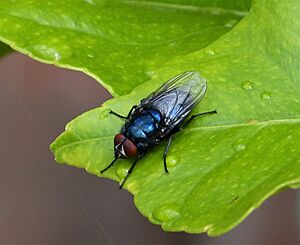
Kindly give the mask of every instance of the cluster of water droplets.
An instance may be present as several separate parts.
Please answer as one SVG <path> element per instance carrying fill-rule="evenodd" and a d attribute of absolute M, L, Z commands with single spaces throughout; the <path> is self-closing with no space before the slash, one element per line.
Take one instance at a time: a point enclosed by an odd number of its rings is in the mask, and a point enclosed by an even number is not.
<path fill-rule="evenodd" d="M 249 91 L 254 89 L 254 83 L 248 80 L 244 80 L 246 81 L 242 81 L 241 86 L 242 89 L 247 90 Z M 263 91 L 260 95 L 260 99 L 265 100 L 271 100 L 272 93 L 269 91 Z"/>
<path fill-rule="evenodd" d="M 241 82 L 240 86 L 243 90 L 251 92 L 251 91 L 255 90 L 255 84 L 252 82 L 248 80 L 245 80 Z M 242 142 L 241 141 L 240 139 L 232 144 L 232 147 L 235 152 L 239 152 L 245 150 L 246 148 L 246 144 Z M 260 93 L 259 98 L 262 100 L 267 101 L 272 99 L 272 93 L 269 91 L 264 91 Z M 248 124 L 256 124 L 258 121 L 254 119 L 252 119 L 248 121 Z"/>

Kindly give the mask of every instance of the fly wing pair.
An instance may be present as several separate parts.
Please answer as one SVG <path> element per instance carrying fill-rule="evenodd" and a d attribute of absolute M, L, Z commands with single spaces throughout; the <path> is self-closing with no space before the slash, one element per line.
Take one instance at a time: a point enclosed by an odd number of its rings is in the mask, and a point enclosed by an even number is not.
<path fill-rule="evenodd" d="M 161 113 L 163 122 L 162 123 L 163 128 L 161 137 L 163 137 L 167 135 L 174 129 L 179 126 L 181 122 L 185 119 L 194 107 L 201 101 L 205 94 L 207 85 L 206 80 L 197 72 L 193 71 L 189 71 L 178 75 L 170 80 L 164 84 L 158 89 L 151 94 L 146 98 L 142 100 L 140 106 L 143 108 L 149 108 L 158 110 Z"/>

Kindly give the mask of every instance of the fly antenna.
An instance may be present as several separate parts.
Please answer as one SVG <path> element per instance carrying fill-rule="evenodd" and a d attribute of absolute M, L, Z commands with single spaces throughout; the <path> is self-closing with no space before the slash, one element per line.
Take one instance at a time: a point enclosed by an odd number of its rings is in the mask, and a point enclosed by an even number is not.
<path fill-rule="evenodd" d="M 113 166 L 113 164 L 117 161 L 118 157 L 116 157 L 107 167 L 100 171 L 102 175 L 107 169 L 108 169 Z"/>

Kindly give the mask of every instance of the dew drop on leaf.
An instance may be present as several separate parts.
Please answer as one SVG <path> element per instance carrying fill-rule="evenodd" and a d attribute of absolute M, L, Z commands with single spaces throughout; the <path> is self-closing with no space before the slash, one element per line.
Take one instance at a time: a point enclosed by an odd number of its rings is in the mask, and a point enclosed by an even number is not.
<path fill-rule="evenodd" d="M 260 98 L 263 100 L 270 100 L 271 98 L 271 92 L 265 91 L 261 93 Z"/>
<path fill-rule="evenodd" d="M 179 158 L 174 156 L 168 156 L 167 159 L 167 166 L 169 167 L 173 167 L 177 165 L 179 161 Z"/>
<path fill-rule="evenodd" d="M 128 172 L 128 166 L 123 164 L 119 165 L 116 171 L 116 173 L 120 180 L 123 180 L 126 176 Z"/>
<path fill-rule="evenodd" d="M 152 215 L 154 219 L 160 222 L 164 222 L 169 221 L 179 216 L 179 205 L 175 203 L 167 203 L 155 209 Z"/>
<path fill-rule="evenodd" d="M 92 54 L 88 54 L 86 55 L 90 58 L 94 58 L 94 55 Z"/>
<path fill-rule="evenodd" d="M 242 89 L 247 90 L 252 90 L 253 88 L 253 83 L 247 80 L 245 82 L 244 80 L 241 84 Z"/>
<path fill-rule="evenodd" d="M 211 56 L 215 55 L 215 52 L 213 50 L 209 49 L 205 51 L 207 52 L 206 53 Z"/>
<path fill-rule="evenodd" d="M 48 45 L 36 45 L 32 47 L 33 50 L 33 54 L 35 54 L 41 57 L 42 58 L 53 61 L 59 61 L 63 58 L 68 58 L 71 56 L 71 52 L 67 46 L 62 47 L 60 51 L 59 52 L 56 48 L 47 46 Z"/>
<path fill-rule="evenodd" d="M 247 147 L 245 146 L 247 145 L 237 142 L 233 144 L 232 143 L 232 147 L 234 151 L 238 152 L 243 150 Z"/>
<path fill-rule="evenodd" d="M 57 61 L 61 59 L 61 55 L 57 52 L 55 52 L 54 55 L 55 60 Z"/>
<path fill-rule="evenodd" d="M 154 73 L 155 72 L 150 70 L 145 73 L 150 77 L 152 77 Z"/>
<path fill-rule="evenodd" d="M 101 120 L 106 118 L 110 113 L 108 112 L 111 110 L 108 109 L 106 109 L 102 111 L 101 112 L 99 116 L 100 121 Z"/>

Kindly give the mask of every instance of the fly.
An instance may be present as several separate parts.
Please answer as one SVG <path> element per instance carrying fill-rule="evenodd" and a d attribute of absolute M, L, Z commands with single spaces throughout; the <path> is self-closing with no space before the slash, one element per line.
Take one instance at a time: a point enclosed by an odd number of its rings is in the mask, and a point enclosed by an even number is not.
<path fill-rule="evenodd" d="M 140 104 L 133 106 L 126 117 L 110 110 L 110 113 L 120 118 L 125 119 L 125 123 L 120 133 L 115 135 L 114 140 L 114 160 L 105 168 L 100 172 L 103 173 L 112 166 L 120 158 L 135 158 L 135 159 L 126 176 L 122 182 L 119 189 L 121 189 L 136 165 L 139 159 L 146 154 L 147 150 L 160 143 L 163 139 L 167 138 L 168 140 L 163 156 L 165 173 L 168 173 L 166 162 L 167 155 L 172 139 L 173 135 L 181 130 L 194 119 L 200 116 L 218 113 L 214 110 L 194 115 L 185 120 L 194 107 L 202 100 L 206 92 L 207 85 L 206 80 L 197 72 L 193 71 L 189 71 L 180 74 L 168 81 L 147 97 L 141 100 Z"/>

